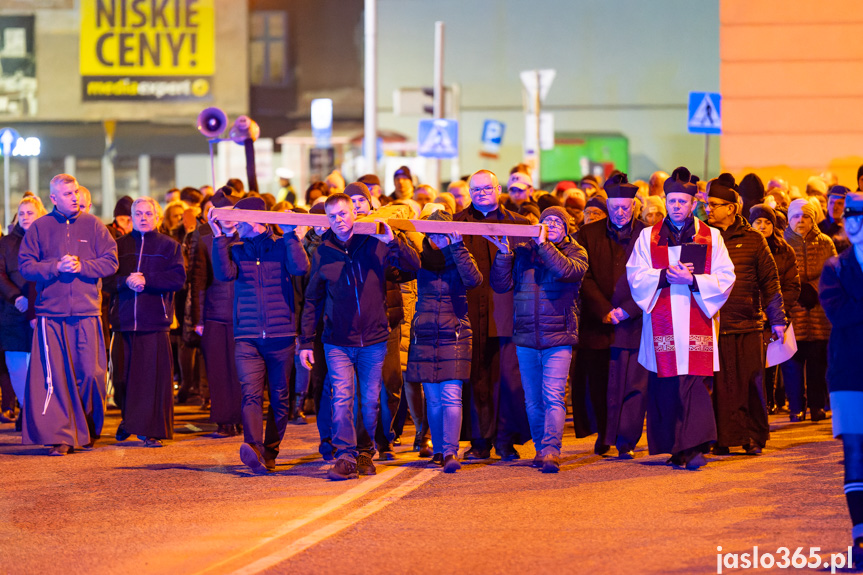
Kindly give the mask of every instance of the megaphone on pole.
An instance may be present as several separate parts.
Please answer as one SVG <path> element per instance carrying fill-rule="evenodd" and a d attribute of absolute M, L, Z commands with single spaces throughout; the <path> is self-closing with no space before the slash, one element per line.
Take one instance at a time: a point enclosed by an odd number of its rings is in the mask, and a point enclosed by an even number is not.
<path fill-rule="evenodd" d="M 227 126 L 228 120 L 227 115 L 220 109 L 215 107 L 211 107 L 203 110 L 199 115 L 197 121 L 197 129 L 205 136 L 211 139 L 219 138 Z"/>
<path fill-rule="evenodd" d="M 260 134 L 260 128 L 256 122 L 247 116 L 241 115 L 236 120 L 229 133 L 229 139 L 238 144 L 244 145 L 247 140 L 256 141 Z"/>

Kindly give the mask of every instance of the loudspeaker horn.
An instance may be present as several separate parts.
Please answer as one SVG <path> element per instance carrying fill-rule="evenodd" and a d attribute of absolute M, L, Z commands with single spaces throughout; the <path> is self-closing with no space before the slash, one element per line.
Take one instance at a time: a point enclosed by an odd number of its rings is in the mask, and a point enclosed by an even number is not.
<path fill-rule="evenodd" d="M 220 109 L 215 107 L 211 107 L 203 110 L 199 115 L 197 121 L 197 129 L 204 135 L 209 138 L 218 138 L 225 129 L 228 123 L 227 115 Z"/>
<path fill-rule="evenodd" d="M 236 143 L 242 145 L 247 140 L 256 141 L 260 134 L 260 129 L 257 123 L 248 116 L 242 115 L 237 118 L 229 133 L 229 138 Z"/>

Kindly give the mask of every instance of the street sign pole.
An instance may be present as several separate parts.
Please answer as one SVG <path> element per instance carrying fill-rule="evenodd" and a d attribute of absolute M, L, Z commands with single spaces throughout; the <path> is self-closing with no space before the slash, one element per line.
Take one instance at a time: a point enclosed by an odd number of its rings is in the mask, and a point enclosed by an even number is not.
<path fill-rule="evenodd" d="M 533 184 L 535 189 L 541 188 L 541 143 L 540 136 L 541 130 L 540 126 L 541 108 L 541 89 L 540 70 L 535 70 L 536 84 L 535 100 L 534 104 L 536 119 L 536 139 L 535 152 L 536 156 L 535 165 L 535 173 L 533 179 Z"/>
<path fill-rule="evenodd" d="M 0 132 L 0 150 L 2 150 L 4 164 L 3 168 L 4 176 L 4 230 L 8 230 L 11 221 L 10 204 L 10 165 L 9 161 L 13 151 L 13 146 L 18 140 L 20 136 L 14 129 L 8 128 L 3 128 Z"/>
<path fill-rule="evenodd" d="M 443 51 L 444 37 L 444 29 L 445 25 L 443 21 L 436 21 L 435 26 L 434 78 L 433 91 L 434 89 L 433 112 L 434 119 L 442 119 L 444 114 L 444 94 L 443 75 L 444 55 Z M 441 174 L 442 160 L 440 158 L 433 160 L 433 166 L 431 184 L 435 190 L 440 191 L 441 181 Z"/>
<path fill-rule="evenodd" d="M 704 181 L 709 181 L 708 174 L 709 147 L 710 138 L 710 134 L 705 134 L 705 145 L 704 162 L 704 166 L 703 177 Z"/>
<path fill-rule="evenodd" d="M 365 68 L 364 91 L 364 142 L 365 172 L 377 174 L 377 33 L 376 29 L 377 19 L 377 0 L 365 0 Z"/>
<path fill-rule="evenodd" d="M 10 185 L 9 152 L 12 147 L 5 144 L 3 144 L 4 156 L 4 231 L 9 229 L 10 222 Z"/>

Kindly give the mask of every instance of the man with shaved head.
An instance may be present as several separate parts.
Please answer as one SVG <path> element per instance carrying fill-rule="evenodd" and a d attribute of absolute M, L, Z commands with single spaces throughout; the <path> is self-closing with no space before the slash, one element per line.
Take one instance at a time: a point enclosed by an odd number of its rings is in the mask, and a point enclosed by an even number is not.
<path fill-rule="evenodd" d="M 483 236 L 465 236 L 462 241 L 476 260 L 483 277 L 482 285 L 468 291 L 468 314 L 473 332 L 471 378 L 464 390 L 464 432 L 469 434 L 472 448 L 464 455 L 468 459 L 489 459 L 492 445 L 503 460 L 511 460 L 520 457 L 513 444 L 522 444 L 530 438 L 524 398 L 513 336 L 514 303 L 512 291 L 500 294 L 494 292 L 489 284 L 491 269 L 498 249 Z M 495 173 L 480 169 L 469 178 L 471 205 L 454 216 L 454 221 L 528 224 L 526 219 L 500 205 L 501 187 Z M 517 243 L 518 238 L 510 238 L 511 243 Z"/>

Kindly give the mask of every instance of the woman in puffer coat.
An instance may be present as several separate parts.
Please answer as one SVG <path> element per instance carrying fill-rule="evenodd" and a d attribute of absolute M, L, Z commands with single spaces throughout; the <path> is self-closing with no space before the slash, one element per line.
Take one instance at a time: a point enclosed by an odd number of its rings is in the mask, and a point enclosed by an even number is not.
<path fill-rule="evenodd" d="M 784 234 L 786 240 L 795 251 L 798 271 L 801 284 L 801 291 L 796 305 L 791 308 L 791 319 L 798 347 L 797 353 L 788 361 L 782 364 L 782 371 L 785 382 L 792 422 L 805 420 L 808 405 L 811 421 L 816 422 L 826 418 L 825 408 L 827 397 L 826 373 L 827 369 L 827 343 L 832 329 L 818 298 L 819 279 L 826 261 L 837 253 L 832 240 L 816 227 L 817 215 L 811 204 L 805 200 L 799 199 L 789 204 L 788 217 L 789 225 Z M 804 394 L 804 372 L 806 389 Z"/>
<path fill-rule="evenodd" d="M 568 213 L 560 207 L 548 207 L 541 213 L 540 223 L 546 225 L 541 237 L 518 245 L 511 252 L 507 239 L 489 238 L 498 248 L 492 268 L 490 282 L 493 289 L 500 294 L 514 288 L 515 314 L 513 336 L 522 377 L 528 418 L 536 450 L 533 466 L 541 468 L 544 473 L 559 472 L 560 454 L 565 416 L 565 388 L 572 355 L 572 346 L 578 343 L 579 288 L 588 267 L 586 251 L 568 235 Z"/>
<path fill-rule="evenodd" d="M 457 455 L 462 419 L 462 384 L 470 378 L 472 350 L 472 332 L 468 316 L 467 291 L 482 284 L 482 276 L 473 257 L 462 242 L 460 234 L 428 234 L 422 243 L 421 268 L 417 275 L 417 301 L 412 323 L 406 375 L 406 381 L 422 382 L 427 405 L 427 412 L 435 455 L 432 462 L 442 462 L 445 473 L 454 473 L 461 467 Z M 452 221 L 452 215 L 439 209 L 430 216 L 429 220 Z"/>
<path fill-rule="evenodd" d="M 777 225 L 777 219 L 776 212 L 769 206 L 765 204 L 758 204 L 750 207 L 749 220 L 753 228 L 764 236 L 777 266 L 785 314 L 791 319 L 791 311 L 800 296 L 800 281 L 794 249 L 785 241 Z M 778 407 L 784 406 L 784 390 L 779 387 L 780 382 L 778 378 L 779 366 L 772 366 L 765 369 L 765 384 L 769 414 L 775 414 Z M 765 325 L 765 332 L 770 334 L 770 326 Z"/>

